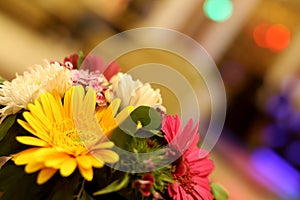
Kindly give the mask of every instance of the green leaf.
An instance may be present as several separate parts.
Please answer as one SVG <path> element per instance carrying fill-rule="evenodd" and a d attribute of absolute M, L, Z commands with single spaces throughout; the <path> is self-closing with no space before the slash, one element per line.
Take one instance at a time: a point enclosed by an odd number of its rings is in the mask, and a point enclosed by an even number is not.
<path fill-rule="evenodd" d="M 18 171 L 16 170 L 18 169 L 14 169 L 14 166 L 11 164 L 6 164 L 1 168 L 0 173 L 0 191 L 2 192 L 6 190 L 9 186 L 10 185 L 11 185 L 13 181 L 14 183 L 14 179 L 17 179 L 18 174 L 14 175 L 16 176 L 11 176 Z"/>
<path fill-rule="evenodd" d="M 165 175 L 167 174 L 162 174 L 161 176 L 160 174 L 160 179 L 166 182 L 170 183 L 174 183 L 175 181 L 170 174 L 170 176 Z"/>
<path fill-rule="evenodd" d="M 7 117 L 0 125 L 0 141 L 5 137 L 8 131 L 14 123 L 16 118 L 16 115 L 11 115 Z"/>
<path fill-rule="evenodd" d="M 59 174 L 53 179 L 49 179 L 51 180 L 46 183 L 51 187 L 49 187 L 47 197 L 48 197 L 47 200 L 62 200 L 60 199 L 69 200 L 73 200 L 77 190 L 78 190 L 79 186 L 80 186 L 81 176 L 78 170 L 76 170 L 73 174 L 68 177 L 64 178 Z"/>
<path fill-rule="evenodd" d="M 29 136 L 30 134 L 22 127 L 17 123 L 13 123 L 12 125 L 7 132 L 0 142 L 0 156 L 9 156 L 12 154 L 17 153 L 27 148 L 29 147 L 20 143 L 16 140 L 16 136 L 20 135 L 25 136 Z"/>
<path fill-rule="evenodd" d="M 78 55 L 78 61 L 77 66 L 78 70 L 79 70 L 84 59 L 84 54 L 81 50 Z"/>
<path fill-rule="evenodd" d="M 125 174 L 124 178 L 120 180 L 117 180 L 113 182 L 109 185 L 94 193 L 92 194 L 95 195 L 101 195 L 109 193 L 118 191 L 127 186 L 129 182 L 129 175 L 127 174 Z"/>
<path fill-rule="evenodd" d="M 122 131 L 118 126 L 113 132 L 110 137 L 109 139 L 113 142 L 114 142 L 115 146 L 116 146 L 122 149 L 128 149 L 129 144 L 132 139 L 132 137 L 124 132 L 122 128 Z M 124 130 L 127 132 L 128 132 L 128 130 Z"/>
<path fill-rule="evenodd" d="M 2 83 L 6 81 L 6 79 L 4 79 L 4 78 L 0 76 L 0 84 L 4 84 Z"/>
<path fill-rule="evenodd" d="M 40 192 L 42 188 L 42 186 L 36 184 L 36 174 L 26 174 L 24 171 L 23 166 L 17 166 L 11 161 L 9 161 L 1 168 L 0 173 L 0 192 L 4 192 L 0 199 L 3 200 L 20 199 L 25 200 L 38 199 L 42 199 Z"/>
<path fill-rule="evenodd" d="M 81 200 L 94 200 L 94 198 L 92 197 L 84 190 L 82 195 L 80 199 Z"/>
<path fill-rule="evenodd" d="M 130 115 L 132 120 L 137 123 L 139 120 L 143 126 L 143 129 L 146 130 L 154 130 L 160 127 L 162 121 L 162 117 L 160 113 L 153 108 L 146 106 L 140 106 L 134 110 Z"/>
<path fill-rule="evenodd" d="M 77 169 L 71 176 L 64 178 L 57 172 L 52 178 L 42 185 L 38 185 L 36 182 L 38 173 L 27 174 L 24 170 L 24 166 L 16 166 L 13 161 L 9 160 L 0 170 L 0 192 L 4 192 L 0 199 L 1 200 L 10 200 L 14 199 L 31 200 L 35 199 L 36 200 L 73 200 L 76 192 L 80 183 L 81 178 L 80 174 Z"/>
<path fill-rule="evenodd" d="M 228 194 L 223 187 L 216 183 L 212 183 L 211 186 L 211 190 L 215 200 L 228 200 L 229 196 L 228 198 Z"/>
<path fill-rule="evenodd" d="M 161 131 L 157 130 L 150 130 L 150 132 L 159 137 L 163 137 L 163 135 Z"/>
<path fill-rule="evenodd" d="M 159 130 L 161 127 L 162 117 L 160 113 L 153 108 L 146 106 L 140 106 L 134 110 L 130 115 L 129 117 L 125 119 L 123 123 L 119 126 L 123 131 L 129 135 L 133 136 L 137 136 L 136 135 L 139 130 L 141 132 L 138 134 L 145 133 L 151 133 L 151 131 L 155 130 Z M 141 123 L 142 126 L 143 127 L 137 130 L 137 124 L 138 124 Z"/>

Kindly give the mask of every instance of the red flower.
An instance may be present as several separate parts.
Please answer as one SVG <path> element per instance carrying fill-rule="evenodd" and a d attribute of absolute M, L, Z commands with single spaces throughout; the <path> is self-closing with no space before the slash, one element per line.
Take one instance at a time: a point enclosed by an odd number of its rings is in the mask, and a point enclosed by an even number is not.
<path fill-rule="evenodd" d="M 139 190 L 143 195 L 144 196 L 150 196 L 151 192 L 150 191 L 151 187 L 152 187 L 155 180 L 153 176 L 150 174 L 144 174 L 142 180 L 136 180 L 133 185 L 134 188 L 139 188 Z"/>
<path fill-rule="evenodd" d="M 103 75 L 107 78 L 108 82 L 114 75 L 118 73 L 121 69 L 115 62 L 112 62 L 105 70 L 103 74 L 105 74 Z"/>
<path fill-rule="evenodd" d="M 113 76 L 121 70 L 121 68 L 114 62 L 110 63 L 106 68 L 106 66 L 102 58 L 97 56 L 89 55 L 87 55 L 84 59 L 82 64 L 81 69 L 88 69 L 89 71 L 93 71 L 99 73 L 103 73 L 107 80 L 109 81 L 111 78 Z"/>
<path fill-rule="evenodd" d="M 174 170 L 172 173 L 173 179 L 177 182 L 168 184 L 168 192 L 170 196 L 175 200 L 212 200 L 213 197 L 210 191 L 210 186 L 208 176 L 212 171 L 214 167 L 213 162 L 209 158 L 209 154 L 208 152 L 197 147 L 197 143 L 199 139 L 199 134 L 197 134 L 198 125 L 192 130 L 193 124 L 192 120 L 190 120 L 182 132 L 180 127 L 181 127 L 180 121 L 178 116 L 172 117 L 173 116 L 168 116 L 164 118 L 162 130 L 164 131 L 166 140 L 175 148 L 180 152 L 183 153 L 181 157 L 174 165 Z M 185 151 L 181 151 L 182 146 L 183 147 L 188 149 Z M 190 139 L 190 143 L 188 140 L 190 136 L 195 136 Z"/>
<path fill-rule="evenodd" d="M 65 66 L 70 69 L 78 69 L 78 58 L 79 58 L 78 54 L 73 54 L 68 57 L 64 58 L 64 66 Z"/>

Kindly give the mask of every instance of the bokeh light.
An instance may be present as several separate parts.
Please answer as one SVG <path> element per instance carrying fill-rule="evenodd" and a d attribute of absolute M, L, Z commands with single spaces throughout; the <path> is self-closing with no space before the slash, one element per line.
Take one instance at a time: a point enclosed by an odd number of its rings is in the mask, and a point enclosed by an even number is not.
<path fill-rule="evenodd" d="M 272 184 L 269 185 L 269 188 L 275 192 L 280 196 L 281 196 L 283 200 L 293 200 L 299 199 L 300 195 L 299 186 L 300 188 L 300 176 L 299 172 L 294 169 L 289 163 L 272 150 L 268 148 L 257 148 L 253 153 L 251 157 L 252 164 L 254 168 L 257 172 L 256 177 L 262 182 L 269 180 Z"/>
<path fill-rule="evenodd" d="M 244 80 L 245 76 L 245 72 L 243 67 L 242 64 L 235 60 L 225 61 L 220 67 L 220 71 L 222 76 L 222 78 L 225 84 L 231 86 L 235 86 L 239 84 Z"/>
<path fill-rule="evenodd" d="M 290 41 L 290 30 L 283 25 L 279 24 L 269 27 L 266 33 L 266 41 L 268 48 L 274 51 L 280 51 L 286 48 L 288 45 Z"/>
<path fill-rule="evenodd" d="M 300 150 L 300 140 L 299 140 L 292 142 L 286 149 L 285 153 L 285 157 L 292 163 L 299 166 L 300 164 L 299 154 Z"/>
<path fill-rule="evenodd" d="M 283 147 L 287 142 L 288 136 L 285 131 L 285 129 L 277 124 L 273 124 L 264 128 L 262 135 L 263 142 L 267 145 L 274 148 Z"/>
<path fill-rule="evenodd" d="M 253 32 L 253 38 L 255 42 L 259 47 L 266 48 L 268 47 L 266 41 L 266 33 L 268 29 L 270 26 L 270 24 L 266 23 L 261 23 L 259 24 L 258 24 L 255 28 Z"/>
<path fill-rule="evenodd" d="M 256 25 L 253 31 L 253 38 L 255 42 L 258 46 L 262 48 L 266 48 L 274 52 L 279 52 L 283 50 L 289 45 L 291 37 L 290 30 L 285 26 L 281 24 L 275 24 L 261 23 L 257 25 Z"/>
<path fill-rule="evenodd" d="M 214 21 L 221 22 L 222 22 L 230 18 L 232 14 L 233 10 L 233 5 L 231 1 L 229 0 L 206 0 L 203 6 L 204 13 L 205 13 L 208 18 Z"/>

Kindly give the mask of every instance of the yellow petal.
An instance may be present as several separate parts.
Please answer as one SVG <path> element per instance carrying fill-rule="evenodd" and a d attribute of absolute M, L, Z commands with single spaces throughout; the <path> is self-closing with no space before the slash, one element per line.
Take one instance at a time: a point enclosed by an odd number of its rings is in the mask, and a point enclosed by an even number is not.
<path fill-rule="evenodd" d="M 96 94 L 94 90 L 95 89 L 89 88 L 85 96 L 83 101 L 83 105 L 82 105 L 86 115 L 89 116 L 94 116 L 95 111 L 96 99 Z"/>
<path fill-rule="evenodd" d="M 65 94 L 64 99 L 63 114 L 65 118 L 69 118 L 73 117 L 73 113 L 71 108 L 73 107 L 71 107 L 72 105 L 71 101 L 72 97 L 72 86 L 71 88 L 67 90 Z"/>
<path fill-rule="evenodd" d="M 38 100 L 35 100 L 35 105 L 31 104 L 28 105 L 28 108 L 34 117 L 39 120 L 40 124 L 41 125 L 42 125 L 45 130 L 48 131 L 51 129 L 52 125 L 52 124 L 49 120 L 45 115 L 43 112 L 43 109 L 41 105 Z"/>
<path fill-rule="evenodd" d="M 105 111 L 106 107 L 97 107 L 96 110 L 96 116 L 99 123 L 101 121 Z"/>
<path fill-rule="evenodd" d="M 34 135 L 36 134 L 36 131 L 26 122 L 22 120 L 18 119 L 17 118 L 17 122 L 26 130 Z"/>
<path fill-rule="evenodd" d="M 48 94 L 47 97 L 50 103 L 50 104 L 53 114 L 55 122 L 59 122 L 62 121 L 62 115 L 61 110 L 62 112 L 61 100 L 57 101 L 57 97 L 56 99 L 55 94 L 54 92 L 54 97 L 52 94 Z"/>
<path fill-rule="evenodd" d="M 118 125 L 113 117 L 112 113 L 110 109 L 106 109 L 106 110 L 101 121 L 100 122 L 100 126 L 107 138 L 108 137 L 109 137 L 112 132 L 117 126 Z"/>
<path fill-rule="evenodd" d="M 78 168 L 81 174 L 87 181 L 91 181 L 93 178 L 93 169 L 91 168 L 84 168 L 80 165 L 78 165 Z"/>
<path fill-rule="evenodd" d="M 37 184 L 41 184 L 40 185 L 45 183 L 46 182 L 56 173 L 57 169 L 49 168 L 43 168 L 39 173 L 37 179 Z"/>
<path fill-rule="evenodd" d="M 83 100 L 84 96 L 84 88 L 80 85 L 73 87 L 72 98 L 71 103 L 72 101 L 72 108 L 71 108 L 73 111 L 74 116 L 78 116 L 82 111 Z"/>
<path fill-rule="evenodd" d="M 40 124 L 35 118 L 36 117 L 33 117 L 31 113 L 27 112 L 24 112 L 23 115 L 26 120 L 30 126 L 31 126 L 33 130 L 35 130 L 36 131 L 31 133 L 33 134 L 39 138 L 41 138 L 43 140 L 48 141 L 46 142 L 50 141 L 50 139 L 48 133 L 49 132 L 46 132 Z"/>
<path fill-rule="evenodd" d="M 107 128 L 111 126 L 115 126 L 116 124 L 114 117 L 113 112 L 110 106 L 104 111 L 104 113 L 101 121 L 101 125 L 103 128 Z"/>
<path fill-rule="evenodd" d="M 119 155 L 113 151 L 112 150 L 108 150 L 105 149 L 101 150 L 93 151 L 93 154 L 91 154 L 97 158 L 95 159 L 99 159 L 107 163 L 114 163 L 118 161 L 119 159 Z"/>
<path fill-rule="evenodd" d="M 134 109 L 134 106 L 129 106 L 125 108 L 115 117 L 115 119 L 117 123 L 117 124 L 121 124 L 130 114 Z"/>
<path fill-rule="evenodd" d="M 91 155 L 90 157 L 92 164 L 93 167 L 98 168 L 102 168 L 104 166 L 104 162 L 102 160 L 98 159 L 95 157 Z"/>
<path fill-rule="evenodd" d="M 16 121 L 26 130 L 34 135 L 40 138 L 49 143 L 50 143 L 50 138 L 47 137 L 49 136 L 45 137 L 39 137 L 40 135 L 41 134 L 37 134 L 37 132 L 33 129 L 32 128 L 28 123 L 19 119 Z"/>
<path fill-rule="evenodd" d="M 92 163 L 90 157 L 85 155 L 84 156 L 80 156 L 76 157 L 76 158 L 78 165 L 83 166 L 81 167 L 88 169 L 86 168 L 90 168 L 92 167 Z"/>
<path fill-rule="evenodd" d="M 23 144 L 35 146 L 44 147 L 48 147 L 49 145 L 48 143 L 38 138 L 33 137 L 29 136 L 18 136 L 17 135 L 16 140 L 19 142 Z"/>
<path fill-rule="evenodd" d="M 49 120 L 50 122 L 54 122 L 54 118 L 53 114 L 54 114 L 52 111 L 51 105 L 47 97 L 47 93 L 43 93 L 45 94 L 41 94 L 40 97 L 43 109 L 46 116 Z"/>
<path fill-rule="evenodd" d="M 99 144 L 98 144 L 92 148 L 94 149 L 92 150 L 103 149 L 108 148 L 112 148 L 114 145 L 114 143 L 109 141 L 107 142 L 103 142 Z"/>
<path fill-rule="evenodd" d="M 36 151 L 40 149 L 41 148 L 29 148 L 31 149 L 27 149 L 16 154 L 12 155 L 12 160 L 14 161 L 16 165 L 23 165 L 28 163 L 33 162 L 35 161 L 35 157 L 33 156 Z"/>
<path fill-rule="evenodd" d="M 54 168 L 57 169 L 61 168 L 62 164 L 71 157 L 70 156 L 70 155 L 60 152 L 56 152 L 58 153 L 49 154 L 46 158 L 45 156 L 45 166 L 48 167 Z"/>
<path fill-rule="evenodd" d="M 109 107 L 111 110 L 113 116 L 115 116 L 116 112 L 117 113 L 119 106 L 120 108 L 121 100 L 118 98 L 117 98 L 113 100 L 109 106 Z"/>
<path fill-rule="evenodd" d="M 25 172 L 28 173 L 32 173 L 37 171 L 43 168 L 44 168 L 44 164 L 40 162 L 31 162 L 33 163 L 28 163 L 25 167 Z"/>
<path fill-rule="evenodd" d="M 60 172 L 63 177 L 67 177 L 73 173 L 77 166 L 77 164 L 75 158 L 71 157 L 70 158 L 64 161 L 60 168 Z"/>
<path fill-rule="evenodd" d="M 40 132 L 42 131 L 45 132 L 43 128 L 37 119 L 33 116 L 31 112 L 24 112 L 23 115 L 25 119 L 32 127 L 35 131 Z"/>
<path fill-rule="evenodd" d="M 59 110 L 63 109 L 62 108 L 62 103 L 60 95 L 58 91 L 54 90 L 51 92 L 52 97 L 53 96 L 55 100 L 55 101 L 59 107 Z"/>
<path fill-rule="evenodd" d="M 58 151 L 57 153 L 57 150 L 53 148 L 41 148 L 35 152 L 34 155 L 37 160 L 42 161 L 46 161 L 49 156 L 52 156 L 59 153 Z"/>

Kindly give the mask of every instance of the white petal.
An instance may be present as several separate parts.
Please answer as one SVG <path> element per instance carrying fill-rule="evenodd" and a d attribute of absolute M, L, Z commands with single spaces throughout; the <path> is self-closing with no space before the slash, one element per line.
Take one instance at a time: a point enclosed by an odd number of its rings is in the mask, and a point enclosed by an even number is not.
<path fill-rule="evenodd" d="M 149 83 L 142 84 L 139 80 L 136 80 L 136 81 L 132 79 L 131 75 L 127 74 L 119 73 L 116 75 L 111 79 L 113 92 L 115 98 L 120 98 L 121 100 L 121 109 L 122 109 L 130 105 L 137 107 L 141 105 L 143 105 L 153 107 L 158 107 L 164 111 L 165 111 L 165 109 L 162 105 L 162 100 L 159 89 L 155 90 L 153 89 Z"/>
<path fill-rule="evenodd" d="M 0 105 L 4 106 L 0 111 L 0 124 L 5 116 L 16 113 L 22 109 L 27 109 L 28 104 L 39 98 L 40 94 L 47 91 L 51 93 L 54 89 L 60 94 L 61 98 L 65 92 L 72 84 L 71 77 L 71 73 L 69 70 L 58 64 L 51 64 L 48 62 L 46 62 L 45 66 L 38 65 L 33 68 L 29 70 L 24 72 L 23 75 L 16 75 L 16 78 L 11 81 L 12 82 L 7 81 L 3 83 L 0 87 Z"/>

